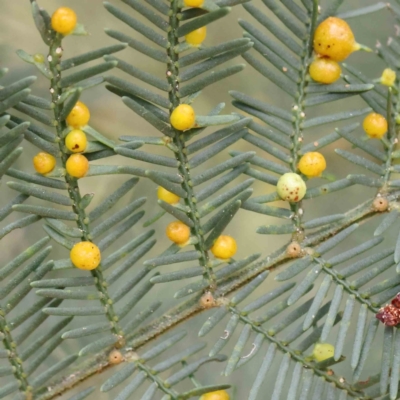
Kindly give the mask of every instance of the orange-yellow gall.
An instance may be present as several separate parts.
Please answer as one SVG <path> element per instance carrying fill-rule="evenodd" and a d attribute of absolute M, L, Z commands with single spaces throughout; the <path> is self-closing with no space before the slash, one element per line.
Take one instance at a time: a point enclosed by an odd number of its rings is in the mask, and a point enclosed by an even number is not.
<path fill-rule="evenodd" d="M 220 235 L 217 239 L 211 249 L 211 251 L 215 257 L 226 260 L 227 259 L 229 259 L 235 255 L 237 251 L 237 244 L 235 240 L 235 239 L 230 236 L 224 235 Z"/>
<path fill-rule="evenodd" d="M 293 258 L 297 258 L 301 256 L 302 254 L 302 249 L 299 243 L 295 241 L 293 241 L 287 246 L 286 251 L 286 253 L 288 257 Z"/>
<path fill-rule="evenodd" d="M 194 110 L 190 105 L 186 104 L 179 104 L 173 111 L 170 117 L 170 122 L 172 126 L 176 129 L 181 131 L 185 131 L 191 129 L 195 124 L 195 120 L 196 116 Z"/>
<path fill-rule="evenodd" d="M 384 69 L 384 70 L 380 79 L 380 83 L 384 85 L 389 87 L 393 86 L 396 80 L 396 72 L 393 70 L 389 68 Z"/>
<path fill-rule="evenodd" d="M 200 299 L 199 303 L 202 308 L 210 308 L 214 307 L 216 303 L 214 298 L 211 292 L 206 292 Z"/>
<path fill-rule="evenodd" d="M 323 57 L 317 58 L 310 64 L 309 71 L 310 77 L 316 82 L 324 84 L 331 84 L 339 79 L 341 74 L 341 67 L 336 61 Z"/>
<path fill-rule="evenodd" d="M 79 153 L 84 152 L 87 146 L 87 141 L 86 134 L 82 131 L 79 129 L 74 129 L 68 133 L 65 139 L 65 144 L 68 150 L 69 150 L 74 153 Z"/>
<path fill-rule="evenodd" d="M 84 126 L 89 122 L 90 118 L 90 112 L 88 108 L 83 102 L 79 101 L 78 101 L 73 108 L 69 114 L 66 119 L 66 123 L 70 126 L 77 129 Z"/>
<path fill-rule="evenodd" d="M 36 171 L 41 174 L 46 174 L 52 171 L 56 165 L 56 161 L 55 157 L 50 154 L 43 152 L 39 152 L 33 159 L 33 164 Z"/>
<path fill-rule="evenodd" d="M 189 240 L 190 236 L 190 228 L 186 225 L 180 221 L 176 221 L 169 223 L 166 229 L 166 234 L 169 239 L 173 242 L 177 244 L 183 244 L 187 242 Z"/>
<path fill-rule="evenodd" d="M 224 390 L 217 390 L 219 391 L 210 392 L 203 395 L 200 399 L 201 400 L 230 400 L 230 397 L 228 393 Z"/>
<path fill-rule="evenodd" d="M 388 124 L 386 119 L 383 115 L 376 113 L 369 113 L 365 118 L 363 122 L 363 128 L 366 133 L 368 137 L 375 139 L 381 139 L 386 133 L 388 129 Z"/>
<path fill-rule="evenodd" d="M 341 61 L 345 59 L 354 51 L 359 50 L 360 46 L 356 43 L 353 32 L 347 22 L 342 19 L 335 17 L 329 17 L 319 24 L 315 32 L 313 43 L 315 52 L 320 55 L 335 61 Z"/>
<path fill-rule="evenodd" d="M 68 159 L 66 163 L 66 170 L 69 175 L 75 178 L 80 178 L 84 177 L 87 173 L 89 169 L 89 162 L 86 157 L 81 154 L 72 154 Z"/>
<path fill-rule="evenodd" d="M 59 7 L 53 14 L 51 18 L 51 25 L 53 30 L 63 35 L 67 35 L 71 33 L 75 29 L 77 22 L 77 17 L 75 12 L 71 9 L 67 7 Z"/>
<path fill-rule="evenodd" d="M 108 359 L 109 359 L 109 363 L 114 365 L 119 364 L 124 361 L 124 358 L 121 352 L 117 350 L 114 350 L 110 352 Z"/>
<path fill-rule="evenodd" d="M 169 204 L 175 204 L 179 202 L 180 198 L 180 197 L 164 188 L 160 186 L 159 185 L 157 192 L 157 198 Z"/>
<path fill-rule="evenodd" d="M 184 0 L 184 2 L 185 6 L 190 7 L 192 7 L 197 8 L 202 6 L 204 2 L 204 0 Z"/>
<path fill-rule="evenodd" d="M 100 250 L 94 243 L 87 241 L 83 241 L 75 244 L 72 248 L 70 252 L 70 257 L 72 264 L 76 267 L 80 269 L 87 270 L 92 270 L 98 267 L 101 261 L 101 254 Z"/>
<path fill-rule="evenodd" d="M 191 45 L 195 46 L 199 46 L 205 40 L 207 33 L 207 28 L 205 27 L 201 27 L 187 34 L 185 37 L 186 42 Z"/>
<path fill-rule="evenodd" d="M 373 202 L 373 208 L 374 210 L 379 212 L 383 212 L 387 211 L 389 207 L 389 203 L 386 197 L 380 196 L 379 196 L 375 198 Z"/>
<path fill-rule="evenodd" d="M 309 178 L 317 177 L 321 176 L 322 172 L 326 169 L 326 161 L 324 157 L 321 153 L 317 152 L 308 152 L 303 155 L 298 163 L 298 167 L 301 173 Z"/>

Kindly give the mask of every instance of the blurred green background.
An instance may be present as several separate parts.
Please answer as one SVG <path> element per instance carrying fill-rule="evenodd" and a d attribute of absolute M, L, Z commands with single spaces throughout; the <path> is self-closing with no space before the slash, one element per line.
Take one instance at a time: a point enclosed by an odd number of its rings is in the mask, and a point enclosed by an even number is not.
<path fill-rule="evenodd" d="M 25 63 L 15 54 L 17 49 L 22 49 L 31 54 L 40 53 L 46 54 L 46 47 L 36 30 L 32 19 L 28 0 L 0 1 L 0 66 L 11 69 L 2 82 L 8 83 L 28 75 L 38 75 L 38 79 L 32 88 L 35 95 L 48 96 L 48 81 L 37 72 L 33 66 Z M 67 6 L 74 9 L 90 35 L 83 37 L 67 37 L 64 42 L 64 59 L 116 42 L 103 32 L 105 27 L 121 30 L 136 38 L 141 36 L 126 28 L 105 10 L 100 0 L 40 0 L 39 4 L 51 14 L 58 6 Z M 123 105 L 122 101 L 107 91 L 102 85 L 84 92 L 82 99 L 89 106 L 91 113 L 90 124 L 106 136 L 115 140 L 122 135 L 157 135 L 153 128 Z M 243 72 L 207 88 L 195 101 L 194 106 L 198 114 L 205 114 L 219 102 L 226 102 L 226 113 L 235 111 L 231 105 L 228 90 L 238 90 L 264 101 L 289 109 L 293 101 L 278 88 L 248 66 Z M 258 235 L 254 231 L 259 225 L 280 223 L 275 219 L 241 210 L 225 232 L 237 238 L 239 248 L 237 258 L 241 258 L 253 253 L 261 253 L 264 257 L 288 241 L 288 235 L 274 237 Z M 373 195 L 375 190 L 354 186 L 345 190 L 305 202 L 305 219 L 309 220 L 319 216 L 343 212 L 355 206 Z M 386 42 L 388 36 L 395 35 L 394 20 L 387 9 L 376 13 L 349 21 L 358 42 L 373 48 L 377 42 Z M 219 377 L 218 365 L 201 369 L 197 377 L 204 383 L 229 382 L 236 386 L 235 400 L 244 400 L 265 353 L 263 349 L 254 360 L 228 378 Z M 205 46 L 242 36 L 242 31 L 236 20 L 240 18 L 256 23 L 240 6 L 236 6 L 228 17 L 209 26 Z M 44 234 L 39 223 L 23 231 L 15 231 L 0 242 L 1 258 L 0 266 L 14 257 Z M 129 177 L 123 176 L 111 176 L 99 178 L 89 178 L 79 181 L 83 193 L 95 192 L 94 206 Z M 333 150 L 338 147 L 350 149 L 350 145 L 342 140 L 322 150 L 328 162 L 327 171 L 339 179 L 350 173 L 363 173 L 363 171 L 340 158 Z M 373 53 L 358 52 L 349 58 L 348 63 L 357 67 L 370 78 L 378 78 L 386 65 Z M 119 204 L 124 206 L 132 197 L 147 196 L 145 219 L 156 213 L 156 185 L 142 179 L 131 195 L 126 196 Z M 355 97 L 348 100 L 315 107 L 307 112 L 307 117 L 366 107 L 361 98 Z M 129 48 L 116 55 L 143 69 L 161 76 L 165 75 L 165 66 L 157 64 Z M 139 308 L 148 305 L 155 297 L 165 299 L 165 306 L 161 308 L 161 312 L 179 303 L 171 297 L 184 283 L 157 286 L 140 304 Z M 377 218 L 360 229 L 334 251 L 339 252 L 352 247 L 372 237 L 372 233 L 378 222 Z M 170 244 L 165 240 L 164 229 L 170 218 L 166 215 L 154 225 L 158 242 L 148 257 L 156 256 Z M 208 315 L 203 313 L 188 325 L 176 328 L 189 330 L 188 338 L 175 349 L 183 348 L 189 343 L 198 340 L 196 330 L 203 324 Z M 32 171 L 31 158 L 38 150 L 26 142 L 24 154 L 16 164 L 21 170 Z M 80 349 L 86 342 L 67 342 L 54 353 L 53 361 Z M 307 131 L 305 137 L 307 143 L 333 131 L 333 125 Z M 363 377 L 379 369 L 379 345 L 377 345 L 365 370 Z M 375 4 L 377 0 L 347 0 L 340 11 Z M 95 162 L 101 164 L 143 165 L 130 159 L 114 157 Z M 0 206 L 15 196 L 5 185 L 7 176 L 0 185 Z M 272 273 L 265 283 L 253 294 L 253 298 L 275 287 Z M 395 224 L 379 249 L 393 245 L 398 228 Z M 257 181 L 254 186 L 255 195 L 266 194 L 275 189 Z M 52 259 L 67 258 L 66 251 L 55 244 Z M 206 338 L 212 344 L 225 328 L 223 323 Z M 350 373 L 349 361 L 334 368 L 341 375 L 346 376 Z M 86 382 L 86 386 L 101 383 L 107 377 L 107 372 Z M 269 387 L 274 381 L 274 374 L 272 370 L 269 379 L 264 385 L 265 399 L 269 398 Z M 237 150 L 255 150 L 243 141 L 231 147 Z M 113 399 L 117 391 L 106 394 L 95 394 L 92 398 Z M 219 154 L 206 168 L 227 158 L 228 154 Z M 260 1 L 255 1 L 267 15 L 276 20 Z M 132 230 L 134 234 L 140 234 L 143 230 L 141 222 Z M 131 79 L 117 70 L 109 72 L 127 79 Z M 113 4 L 128 10 L 122 2 L 115 0 Z M 226 355 L 235 342 L 233 339 L 224 351 Z M 70 326 L 79 326 L 83 322 L 77 318 Z M 175 270 L 177 266 L 172 266 L 162 271 Z M 127 240 L 132 233 L 128 233 L 121 240 Z M 309 185 L 322 184 L 319 179 Z M 14 220 L 15 214 L 9 217 L 6 222 Z M 258 151 L 259 155 L 269 158 L 270 156 Z M 322 2 L 322 8 L 326 5 L 329 1 Z M 332 338 L 338 333 L 333 329 Z M 349 341 L 347 350 L 352 349 Z M 380 343 L 378 335 L 375 343 Z M 364 134 L 358 129 L 359 136 Z"/>

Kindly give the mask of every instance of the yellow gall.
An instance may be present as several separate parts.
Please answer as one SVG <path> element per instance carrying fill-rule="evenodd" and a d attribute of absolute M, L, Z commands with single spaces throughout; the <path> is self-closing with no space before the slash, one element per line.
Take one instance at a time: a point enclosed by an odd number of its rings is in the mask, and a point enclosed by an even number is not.
<path fill-rule="evenodd" d="M 109 363 L 114 365 L 119 364 L 124 361 L 124 358 L 121 352 L 117 350 L 114 350 L 110 352 L 108 359 L 109 359 Z"/>
<path fill-rule="evenodd" d="M 186 225 L 180 221 L 176 221 L 169 223 L 166 229 L 166 234 L 169 239 L 173 242 L 177 244 L 183 244 L 187 242 L 189 240 L 190 236 L 190 228 Z"/>
<path fill-rule="evenodd" d="M 389 68 L 385 68 L 383 72 L 380 81 L 380 83 L 384 85 L 389 87 L 393 86 L 396 80 L 396 72 L 393 70 Z"/>
<path fill-rule="evenodd" d="M 200 298 L 199 303 L 202 308 L 210 308 L 214 307 L 216 303 L 214 298 L 211 292 L 207 292 Z"/>
<path fill-rule="evenodd" d="M 71 33 L 75 29 L 77 22 L 77 17 L 75 12 L 71 9 L 67 7 L 59 7 L 53 14 L 51 18 L 51 25 L 53 30 L 63 35 L 67 35 Z"/>
<path fill-rule="evenodd" d="M 70 257 L 72 264 L 76 267 L 80 269 L 87 270 L 92 270 L 98 267 L 101 261 L 101 255 L 100 250 L 94 243 L 87 241 L 83 241 L 75 244 L 72 248 L 70 252 Z"/>
<path fill-rule="evenodd" d="M 87 146 L 87 139 L 86 135 L 82 130 L 78 129 L 74 129 L 68 133 L 65 139 L 65 144 L 68 150 L 69 150 L 73 153 L 79 153 L 85 151 L 85 150 Z"/>
<path fill-rule="evenodd" d="M 327 57 L 335 61 L 341 61 L 347 58 L 354 50 L 359 50 L 360 46 L 356 43 L 353 32 L 347 22 L 342 19 L 335 17 L 329 17 L 319 24 L 315 32 L 313 43 L 315 52 L 321 56 Z"/>
<path fill-rule="evenodd" d="M 33 58 L 34 62 L 39 63 L 44 63 L 45 59 L 44 55 L 40 53 L 38 53 L 33 56 Z"/>
<path fill-rule="evenodd" d="M 225 260 L 229 259 L 235 255 L 237 251 L 237 244 L 235 240 L 235 239 L 230 236 L 224 235 L 220 235 L 217 239 L 211 249 L 211 251 L 216 258 L 224 259 Z"/>
<path fill-rule="evenodd" d="M 303 155 L 298 163 L 298 167 L 301 173 L 309 178 L 317 177 L 321 176 L 322 172 L 326 169 L 326 161 L 324 157 L 321 153 L 317 152 L 308 152 Z"/>
<path fill-rule="evenodd" d="M 368 137 L 375 139 L 381 139 L 386 133 L 388 129 L 388 124 L 386 119 L 383 115 L 376 113 L 371 113 L 366 116 L 363 122 L 363 128 L 366 133 Z"/>
<path fill-rule="evenodd" d="M 178 130 L 183 131 L 191 129 L 195 124 L 195 118 L 196 118 L 194 110 L 190 105 L 186 104 L 181 104 L 175 108 L 172 113 L 170 117 L 170 122 L 173 127 Z"/>
<path fill-rule="evenodd" d="M 310 64 L 309 71 L 310 77 L 316 82 L 323 84 L 331 84 L 339 79 L 341 74 L 341 67 L 336 61 L 323 57 L 317 58 Z"/>
<path fill-rule="evenodd" d="M 185 39 L 187 43 L 193 46 L 199 46 L 205 40 L 207 33 L 207 28 L 205 27 L 201 27 L 191 32 L 185 36 Z"/>
<path fill-rule="evenodd" d="M 202 6 L 204 2 L 204 0 L 184 0 L 184 2 L 185 6 L 190 7 L 192 7 L 197 8 Z"/>
<path fill-rule="evenodd" d="M 84 177 L 87 173 L 89 169 L 89 162 L 86 157 L 81 154 L 72 154 L 68 159 L 66 163 L 66 170 L 69 175 L 75 178 L 80 178 Z"/>
<path fill-rule="evenodd" d="M 66 123 L 70 126 L 77 129 L 78 128 L 85 126 L 89 122 L 90 118 L 90 113 L 88 108 L 83 102 L 79 101 L 78 101 L 73 108 L 69 114 L 66 119 Z"/>
<path fill-rule="evenodd" d="M 295 241 L 293 241 L 287 246 L 286 251 L 286 253 L 288 257 L 293 258 L 297 258 L 301 256 L 302 254 L 302 249 L 299 243 Z"/>
<path fill-rule="evenodd" d="M 45 174 L 49 173 L 54 169 L 56 164 L 56 160 L 55 157 L 50 154 L 43 152 L 39 152 L 33 159 L 33 164 L 36 171 L 41 174 Z"/>
<path fill-rule="evenodd" d="M 374 210 L 379 212 L 383 212 L 387 211 L 389 207 L 389 203 L 386 197 L 379 196 L 375 198 L 373 202 L 373 208 Z"/>
<path fill-rule="evenodd" d="M 228 393 L 224 390 L 217 390 L 219 391 L 210 392 L 205 394 L 201 396 L 200 400 L 230 400 L 230 397 Z"/>
<path fill-rule="evenodd" d="M 180 198 L 180 197 L 164 188 L 160 186 L 159 185 L 157 192 L 157 198 L 169 204 L 175 204 L 179 202 Z"/>
<path fill-rule="evenodd" d="M 334 346 L 328 343 L 317 343 L 314 348 L 313 351 L 312 356 L 317 362 L 321 362 L 330 358 L 334 356 L 335 349 Z"/>

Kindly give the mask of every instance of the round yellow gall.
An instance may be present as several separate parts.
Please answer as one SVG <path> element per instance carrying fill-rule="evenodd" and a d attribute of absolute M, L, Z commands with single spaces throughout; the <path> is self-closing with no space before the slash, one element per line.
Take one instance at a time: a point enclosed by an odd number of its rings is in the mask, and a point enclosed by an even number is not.
<path fill-rule="evenodd" d="M 68 133 L 65 139 L 65 144 L 68 150 L 69 150 L 74 153 L 79 153 L 85 151 L 85 150 L 87 146 L 87 139 L 86 134 L 82 131 L 78 129 L 74 129 Z"/>
<path fill-rule="evenodd" d="M 180 197 L 164 188 L 160 186 L 159 185 L 157 192 L 157 198 L 169 204 L 175 204 L 179 202 L 180 198 Z"/>
<path fill-rule="evenodd" d="M 228 393 L 224 390 L 217 390 L 219 391 L 210 392 L 205 394 L 201 396 L 200 400 L 230 400 L 230 397 Z"/>
<path fill-rule="evenodd" d="M 376 113 L 371 113 L 366 116 L 363 122 L 363 128 L 369 138 L 379 139 L 384 136 L 388 129 L 388 124 L 386 118 L 380 114 Z"/>
<path fill-rule="evenodd" d="M 389 68 L 385 68 L 383 72 L 380 81 L 380 83 L 386 86 L 390 86 L 389 87 L 393 86 L 396 80 L 396 72 L 393 70 Z"/>
<path fill-rule="evenodd" d="M 204 0 L 184 0 L 184 2 L 185 6 L 190 7 L 192 7 L 197 8 L 202 6 L 204 2 Z"/>
<path fill-rule="evenodd" d="M 56 160 L 55 157 L 50 154 L 43 152 L 39 152 L 33 159 L 33 164 L 36 171 L 41 174 L 45 174 L 49 173 L 54 169 L 56 164 Z"/>
<path fill-rule="evenodd" d="M 317 362 L 321 362 L 334 356 L 335 349 L 334 346 L 328 343 L 317 343 L 314 348 L 313 351 L 312 356 Z"/>
<path fill-rule="evenodd" d="M 86 157 L 81 154 L 72 154 L 68 159 L 66 163 L 66 170 L 69 175 L 75 178 L 80 178 L 84 177 L 87 173 L 89 169 L 89 163 Z"/>
<path fill-rule="evenodd" d="M 185 36 L 185 38 L 186 42 L 194 46 L 199 46 L 205 40 L 207 33 L 207 28 L 205 27 L 201 27 L 191 32 Z"/>
<path fill-rule="evenodd" d="M 196 118 L 194 110 L 190 105 L 186 104 L 181 104 L 175 108 L 172 113 L 170 117 L 170 122 L 173 127 L 178 130 L 183 131 L 190 129 L 195 125 L 195 118 Z"/>
<path fill-rule="evenodd" d="M 383 212 L 387 211 L 389 207 L 389 203 L 386 197 L 378 196 L 374 199 L 373 204 L 373 208 L 374 210 L 379 212 Z"/>
<path fill-rule="evenodd" d="M 293 203 L 301 201 L 305 195 L 307 190 L 306 185 L 301 176 L 295 173 L 284 173 L 279 179 L 277 185 L 277 192 L 280 198 L 287 201 Z"/>
<path fill-rule="evenodd" d="M 113 365 L 119 364 L 124 361 L 124 358 L 121 352 L 117 350 L 114 350 L 109 353 L 109 363 Z"/>
<path fill-rule="evenodd" d="M 180 221 L 176 221 L 169 223 L 166 229 L 166 234 L 169 239 L 173 242 L 177 244 L 183 244 L 187 242 L 189 240 L 190 236 L 190 228 L 186 225 Z"/>
<path fill-rule="evenodd" d="M 345 59 L 354 51 L 359 50 L 359 45 L 356 43 L 353 32 L 347 22 L 337 17 L 330 17 L 320 23 L 315 32 L 313 43 L 315 52 L 320 55 L 327 57 L 335 61 L 341 61 Z"/>
<path fill-rule="evenodd" d="M 299 167 L 300 172 L 309 178 L 317 177 L 321 176 L 321 174 L 326 168 L 326 161 L 324 157 L 321 153 L 317 152 L 308 152 L 302 156 L 298 164 L 298 169 Z"/>
<path fill-rule="evenodd" d="M 217 239 L 211 249 L 211 251 L 215 257 L 222 259 L 229 259 L 235 255 L 237 251 L 237 244 L 235 240 L 235 239 L 230 236 L 224 235 L 220 235 Z"/>
<path fill-rule="evenodd" d="M 78 101 L 73 108 L 69 114 L 66 119 L 66 123 L 70 126 L 74 128 L 79 128 L 85 126 L 89 122 L 90 118 L 90 113 L 88 108 L 83 102 L 79 101 Z"/>
<path fill-rule="evenodd" d="M 295 241 L 293 241 L 287 246 L 286 250 L 286 254 L 291 258 L 297 258 L 301 256 L 302 254 L 302 249 L 299 243 Z"/>
<path fill-rule="evenodd" d="M 76 267 L 80 269 L 87 270 L 92 270 L 98 267 L 100 263 L 101 259 L 101 255 L 100 250 L 94 243 L 88 241 L 84 241 L 75 244 L 70 252 L 70 257 L 72 264 Z"/>
<path fill-rule="evenodd" d="M 71 33 L 75 29 L 77 22 L 77 17 L 75 12 L 71 9 L 67 7 L 61 7 L 56 10 L 53 14 L 51 18 L 51 25 L 54 30 L 55 31 L 63 35 L 67 35 Z"/>
<path fill-rule="evenodd" d="M 341 67 L 336 61 L 321 57 L 322 58 L 317 58 L 310 64 L 309 71 L 310 77 L 316 82 L 324 84 L 330 84 L 336 81 L 340 78 L 341 72 Z"/>

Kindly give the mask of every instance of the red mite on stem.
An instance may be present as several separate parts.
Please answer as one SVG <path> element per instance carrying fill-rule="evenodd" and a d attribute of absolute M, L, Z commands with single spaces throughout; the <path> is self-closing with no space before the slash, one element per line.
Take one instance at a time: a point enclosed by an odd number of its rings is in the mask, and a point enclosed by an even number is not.
<path fill-rule="evenodd" d="M 381 321 L 384 325 L 389 326 L 395 326 L 400 324 L 400 293 L 398 293 L 391 302 L 391 304 L 388 304 L 381 308 L 376 315 L 376 318 Z"/>

